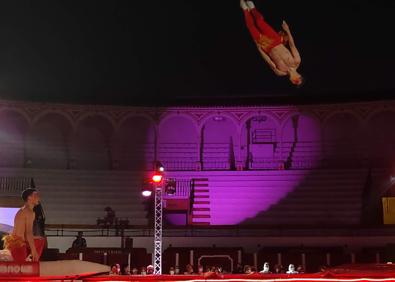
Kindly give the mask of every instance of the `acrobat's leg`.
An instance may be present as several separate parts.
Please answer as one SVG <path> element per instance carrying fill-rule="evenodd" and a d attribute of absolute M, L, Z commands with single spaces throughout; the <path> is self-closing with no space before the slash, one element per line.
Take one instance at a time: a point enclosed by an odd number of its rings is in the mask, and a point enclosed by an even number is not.
<path fill-rule="evenodd" d="M 40 258 L 43 252 L 45 245 L 45 238 L 35 238 L 34 241 L 35 246 L 39 257 Z"/>
<path fill-rule="evenodd" d="M 248 28 L 251 35 L 255 41 L 258 41 L 261 33 L 257 27 L 256 27 L 253 15 L 252 15 L 248 9 L 243 9 L 245 20 L 247 27 Z"/>
<path fill-rule="evenodd" d="M 25 262 L 28 254 L 26 245 L 22 245 L 24 246 L 16 246 L 9 249 L 9 251 L 10 251 L 14 261 L 18 263 L 22 263 Z"/>
<path fill-rule="evenodd" d="M 253 2 L 251 1 L 247 1 L 246 3 L 249 8 L 250 12 L 253 16 L 255 20 L 257 26 L 260 32 L 265 35 L 271 38 L 278 38 L 279 36 L 277 32 L 267 23 L 262 15 L 256 8 Z"/>

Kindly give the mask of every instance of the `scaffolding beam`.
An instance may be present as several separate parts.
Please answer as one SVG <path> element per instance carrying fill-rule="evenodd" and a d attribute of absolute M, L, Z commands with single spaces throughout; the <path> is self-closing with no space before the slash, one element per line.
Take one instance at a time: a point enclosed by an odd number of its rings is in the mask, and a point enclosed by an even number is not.
<path fill-rule="evenodd" d="M 155 207 L 154 230 L 154 254 L 153 258 L 154 272 L 155 275 L 162 275 L 162 222 L 163 210 L 162 205 L 163 207 L 162 188 L 160 183 L 155 185 Z"/>

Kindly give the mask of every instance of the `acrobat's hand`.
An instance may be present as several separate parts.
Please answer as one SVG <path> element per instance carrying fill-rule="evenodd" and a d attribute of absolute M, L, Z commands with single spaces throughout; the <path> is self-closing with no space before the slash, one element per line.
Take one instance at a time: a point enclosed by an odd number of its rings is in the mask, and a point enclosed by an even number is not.
<path fill-rule="evenodd" d="M 289 26 L 288 25 L 285 20 L 283 20 L 282 25 L 283 30 L 287 32 L 287 33 L 290 32 Z"/>
<path fill-rule="evenodd" d="M 32 261 L 34 262 L 38 262 L 39 261 L 39 257 L 37 251 L 32 251 L 31 253 Z"/>

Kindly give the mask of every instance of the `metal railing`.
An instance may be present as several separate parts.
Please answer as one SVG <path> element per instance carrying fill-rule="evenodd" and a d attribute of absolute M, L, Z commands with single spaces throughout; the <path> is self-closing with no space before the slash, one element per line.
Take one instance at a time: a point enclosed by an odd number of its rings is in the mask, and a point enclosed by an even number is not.
<path fill-rule="evenodd" d="M 163 199 L 187 199 L 189 198 L 191 194 L 192 186 L 191 180 L 187 179 L 182 179 L 170 178 L 165 180 L 175 181 L 176 187 L 175 194 L 171 195 L 169 195 L 165 193 L 163 195 Z"/>
<path fill-rule="evenodd" d="M 34 182 L 33 178 L 23 177 L 0 177 L 0 192 L 1 196 L 20 196 L 21 192 L 27 188 L 30 187 L 34 187 Z"/>
<path fill-rule="evenodd" d="M 165 166 L 167 171 L 192 171 L 196 170 L 197 165 L 197 161 L 196 159 L 188 158 L 182 159 L 184 158 L 181 158 L 177 159 L 164 159 L 163 162 L 164 166 Z"/>
<path fill-rule="evenodd" d="M 394 234 L 395 228 L 390 226 L 367 227 L 359 225 L 317 226 L 289 226 L 285 227 L 273 226 L 247 226 L 240 225 L 236 226 L 211 226 L 206 228 L 198 227 L 163 228 L 163 237 L 246 237 L 269 236 L 289 237 L 290 236 L 315 236 L 319 237 L 334 236 L 387 236 Z M 153 237 L 154 231 L 152 227 L 143 226 L 139 227 L 125 229 L 121 232 L 113 229 L 76 228 L 47 228 L 46 235 L 50 237 L 75 237 L 78 231 L 83 231 L 85 237 Z"/>

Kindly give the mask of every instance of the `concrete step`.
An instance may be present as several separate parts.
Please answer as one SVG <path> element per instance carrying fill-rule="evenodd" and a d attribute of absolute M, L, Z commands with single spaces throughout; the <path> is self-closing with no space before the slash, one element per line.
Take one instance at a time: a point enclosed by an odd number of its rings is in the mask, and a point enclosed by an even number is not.
<path fill-rule="evenodd" d="M 195 193 L 209 193 L 210 190 L 205 188 L 197 188 L 195 187 L 194 189 Z"/>
<path fill-rule="evenodd" d="M 210 225 L 210 222 L 192 222 L 193 225 L 203 226 L 207 226 Z"/>
<path fill-rule="evenodd" d="M 195 223 L 210 223 L 210 219 L 208 218 L 192 218 L 192 222 Z"/>
<path fill-rule="evenodd" d="M 211 208 L 193 208 L 192 210 L 193 212 L 198 211 L 206 211 L 207 212 L 208 211 L 209 213 L 210 209 Z"/>
<path fill-rule="evenodd" d="M 210 209 L 210 204 L 195 204 L 197 203 L 193 204 L 193 208 L 199 208 L 197 209 L 202 208 Z"/>
<path fill-rule="evenodd" d="M 198 211 L 194 210 L 192 213 L 193 216 L 198 215 L 210 215 L 210 210 L 206 211 Z"/>
<path fill-rule="evenodd" d="M 211 218 L 211 216 L 206 214 L 195 214 L 197 215 L 193 214 L 192 217 L 193 219 L 198 218 Z"/>
<path fill-rule="evenodd" d="M 195 189 L 199 188 L 203 188 L 208 187 L 209 184 L 207 182 L 201 183 L 197 183 L 195 182 L 193 186 L 195 187 Z"/>
<path fill-rule="evenodd" d="M 194 195 L 194 198 L 197 199 L 206 199 L 210 198 L 210 195 Z"/>
<path fill-rule="evenodd" d="M 194 194 L 195 198 L 197 196 L 208 196 L 209 195 L 209 191 L 205 192 L 195 191 Z"/>

